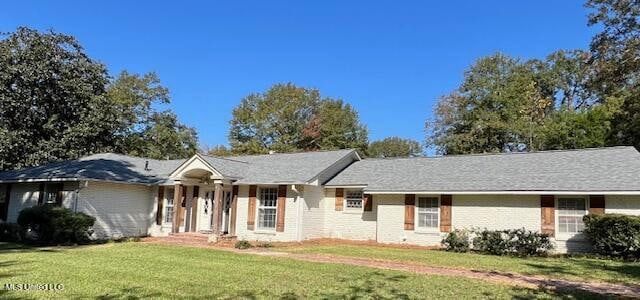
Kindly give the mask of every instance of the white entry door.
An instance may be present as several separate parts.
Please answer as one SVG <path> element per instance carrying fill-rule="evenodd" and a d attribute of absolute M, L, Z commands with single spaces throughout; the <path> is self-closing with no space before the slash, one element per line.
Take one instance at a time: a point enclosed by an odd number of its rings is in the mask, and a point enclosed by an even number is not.
<path fill-rule="evenodd" d="M 199 222 L 199 230 L 212 230 L 212 224 L 213 204 L 214 206 L 213 199 L 214 190 L 201 190 L 201 196 L 199 200 L 199 204 L 198 213 L 200 214 L 198 224 Z"/>

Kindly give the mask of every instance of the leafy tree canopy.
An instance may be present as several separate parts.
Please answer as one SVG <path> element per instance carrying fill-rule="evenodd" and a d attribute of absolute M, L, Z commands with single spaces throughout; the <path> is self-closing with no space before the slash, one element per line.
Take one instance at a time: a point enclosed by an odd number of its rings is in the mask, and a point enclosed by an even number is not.
<path fill-rule="evenodd" d="M 414 140 L 397 137 L 388 137 L 382 140 L 372 142 L 369 146 L 368 151 L 368 155 L 371 157 L 414 157 L 423 155 L 423 149 L 419 142 Z"/>
<path fill-rule="evenodd" d="M 74 37 L 50 31 L 46 32 L 20 27 L 0 40 L 0 128 L 0 169 L 10 169 L 38 165 L 51 161 L 70 159 L 97 152 L 113 151 L 157 158 L 185 157 L 187 153 L 195 152 L 196 136 L 193 130 L 178 123 L 174 113 L 169 111 L 159 112 L 153 109 L 153 103 L 165 103 L 169 101 L 168 91 L 161 86 L 156 75 L 152 73 L 142 76 L 123 72 L 113 81 L 109 76 L 105 66 L 89 57 Z"/>
<path fill-rule="evenodd" d="M 233 111 L 229 136 L 232 152 L 240 154 L 247 154 L 266 153 L 270 151 L 283 152 L 292 152 L 306 150 L 325 150 L 351 148 L 365 150 L 367 145 L 367 129 L 359 120 L 357 112 L 349 105 L 340 100 L 322 97 L 317 89 L 310 89 L 289 84 L 276 84 L 264 93 L 252 94 L 244 98 L 241 102 Z"/>

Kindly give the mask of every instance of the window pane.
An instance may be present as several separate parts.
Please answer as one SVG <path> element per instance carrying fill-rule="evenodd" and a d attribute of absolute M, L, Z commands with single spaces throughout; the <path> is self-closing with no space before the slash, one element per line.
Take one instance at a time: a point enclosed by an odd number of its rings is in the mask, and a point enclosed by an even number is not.
<path fill-rule="evenodd" d="M 275 228 L 276 218 L 276 209 L 272 208 L 260 208 L 259 211 L 259 217 L 258 224 L 259 228 L 264 228 L 271 229 Z"/>
<path fill-rule="evenodd" d="M 347 208 L 360 209 L 363 207 L 363 194 L 361 190 L 347 190 L 346 193 L 346 206 Z"/>
<path fill-rule="evenodd" d="M 576 233 L 584 231 L 584 224 L 582 220 L 583 217 L 586 213 L 586 200 L 583 198 L 558 198 L 558 228 L 559 232 L 568 233 Z"/>

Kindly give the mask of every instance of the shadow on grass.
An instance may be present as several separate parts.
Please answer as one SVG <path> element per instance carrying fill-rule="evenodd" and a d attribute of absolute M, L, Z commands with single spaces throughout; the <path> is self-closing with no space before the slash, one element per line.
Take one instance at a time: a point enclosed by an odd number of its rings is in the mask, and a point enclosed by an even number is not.
<path fill-rule="evenodd" d="M 603 259 L 601 260 L 597 259 L 581 260 L 576 259 L 572 261 L 570 265 L 552 265 L 544 263 L 534 262 L 526 263 L 526 265 L 536 270 L 535 274 L 539 274 L 549 276 L 560 275 L 564 275 L 596 279 L 617 283 L 627 283 L 630 281 L 640 282 L 640 263 L 622 262 L 619 264 L 615 261 Z M 605 273 L 611 274 L 603 276 L 593 276 Z M 582 271 L 578 270 L 588 270 L 588 272 Z M 574 266 L 580 266 L 576 269 Z"/>

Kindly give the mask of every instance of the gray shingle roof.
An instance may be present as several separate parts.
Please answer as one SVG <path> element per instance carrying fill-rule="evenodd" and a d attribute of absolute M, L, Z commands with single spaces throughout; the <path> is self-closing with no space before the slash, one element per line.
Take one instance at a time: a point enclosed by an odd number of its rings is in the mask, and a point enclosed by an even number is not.
<path fill-rule="evenodd" d="M 354 163 L 326 184 L 335 186 L 366 185 L 366 191 L 495 191 L 640 191 L 640 154 L 634 147 L 609 147 L 592 149 L 522 153 L 473 155 L 415 158 L 380 159 L 366 159 Z"/>
<path fill-rule="evenodd" d="M 53 163 L 40 166 L 13 171 L 0 172 L 0 181 L 21 181 L 58 179 L 81 180 L 98 180 L 145 184 L 155 184 L 166 180 L 173 171 L 187 160 L 156 160 L 109 153 L 103 153 L 89 156 L 74 160 Z M 280 154 L 225 157 L 226 158 L 201 155 L 205 160 L 226 177 L 237 180 L 238 184 L 260 183 L 264 184 L 291 183 L 305 183 L 317 176 L 338 161 L 347 156 L 358 157 L 354 150 L 326 151 Z M 145 171 L 145 165 L 148 161 L 148 167 Z"/>
<path fill-rule="evenodd" d="M 0 172 L 0 181 L 19 181 L 53 179 L 94 180 L 98 180 L 146 184 L 153 184 L 163 180 L 176 168 L 186 160 L 156 160 L 109 153 L 102 153 L 85 157 L 75 160 L 57 162 L 35 167 L 12 171 Z M 145 165 L 148 161 L 148 169 L 145 171 Z"/>
<path fill-rule="evenodd" d="M 210 164 L 224 175 L 229 175 L 238 179 L 237 184 L 300 183 L 308 182 L 338 161 L 347 156 L 353 155 L 355 161 L 356 154 L 355 150 L 349 149 L 343 150 L 292 153 L 237 156 L 221 158 L 208 156 L 203 156 Z"/>

